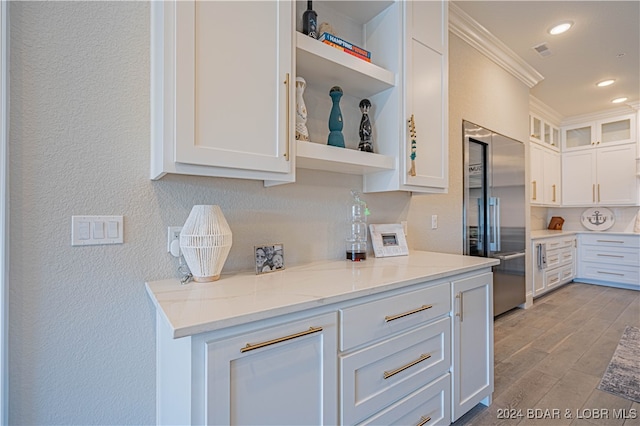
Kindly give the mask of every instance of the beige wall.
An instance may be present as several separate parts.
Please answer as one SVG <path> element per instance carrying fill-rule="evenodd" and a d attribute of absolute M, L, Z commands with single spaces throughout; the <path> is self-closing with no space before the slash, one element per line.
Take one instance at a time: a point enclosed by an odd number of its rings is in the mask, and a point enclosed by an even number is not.
<path fill-rule="evenodd" d="M 411 246 L 418 249 L 456 253 L 463 253 L 462 233 L 463 193 L 462 156 L 462 121 L 467 120 L 504 135 L 524 142 L 528 154 L 528 134 L 529 90 L 526 85 L 450 32 L 449 50 L 449 194 L 437 195 L 421 195 L 412 197 L 408 216 L 409 234 L 408 239 Z M 439 228 L 435 230 L 431 230 L 431 218 L 433 214 L 438 215 Z"/>

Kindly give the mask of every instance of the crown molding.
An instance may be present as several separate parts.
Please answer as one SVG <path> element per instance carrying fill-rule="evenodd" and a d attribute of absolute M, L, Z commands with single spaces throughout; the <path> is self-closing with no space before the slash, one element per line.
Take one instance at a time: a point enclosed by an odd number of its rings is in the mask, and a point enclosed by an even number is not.
<path fill-rule="evenodd" d="M 612 118 L 614 118 L 632 113 L 635 113 L 636 109 L 630 104 L 626 106 L 622 106 L 605 110 L 589 113 L 568 117 L 567 117 L 562 121 L 561 126 L 571 125 Z M 637 108 L 640 105 L 636 105 Z"/>
<path fill-rule="evenodd" d="M 509 48 L 501 41 L 471 17 L 453 2 L 449 2 L 449 31 L 459 37 L 475 49 L 517 78 L 530 88 L 542 81 L 544 77 L 530 65 Z"/>
<path fill-rule="evenodd" d="M 559 126 L 563 119 L 563 116 L 558 112 L 537 98 L 530 94 L 529 99 L 529 103 L 530 111 L 540 116 L 554 125 Z"/>

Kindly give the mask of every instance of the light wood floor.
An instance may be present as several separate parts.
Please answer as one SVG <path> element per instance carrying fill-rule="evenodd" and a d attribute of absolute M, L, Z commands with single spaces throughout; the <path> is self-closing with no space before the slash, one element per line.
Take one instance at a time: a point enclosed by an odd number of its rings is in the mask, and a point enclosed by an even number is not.
<path fill-rule="evenodd" d="M 496 425 L 511 424 L 544 426 L 549 425 L 611 425 L 640 426 L 640 404 L 599 390 L 597 387 L 616 348 L 623 331 L 627 325 L 640 327 L 640 292 L 579 283 L 571 283 L 535 300 L 532 308 L 512 310 L 495 319 L 494 326 L 495 354 L 495 386 L 491 407 L 479 405 L 453 424 L 457 425 Z M 636 412 L 636 419 L 615 419 L 614 412 L 622 409 L 630 417 Z M 512 409 L 511 415 L 505 416 L 504 409 Z M 542 418 L 546 414 L 553 418 Z"/>

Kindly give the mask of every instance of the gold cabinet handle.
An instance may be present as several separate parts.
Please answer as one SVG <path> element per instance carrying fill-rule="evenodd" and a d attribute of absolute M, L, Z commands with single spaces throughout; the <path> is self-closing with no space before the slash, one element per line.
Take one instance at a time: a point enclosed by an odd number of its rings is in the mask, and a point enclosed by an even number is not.
<path fill-rule="evenodd" d="M 421 416 L 420 421 L 416 426 L 423 426 L 431 420 L 431 417 L 429 416 Z"/>
<path fill-rule="evenodd" d="M 597 256 L 599 257 L 603 257 L 620 258 L 624 258 L 624 256 L 623 255 L 619 255 L 603 254 L 598 253 Z"/>
<path fill-rule="evenodd" d="M 595 186 L 597 185 L 593 184 L 592 187 L 592 201 L 594 202 L 596 201 L 595 192 Z"/>
<path fill-rule="evenodd" d="M 289 154 L 290 136 L 291 129 L 290 128 L 290 74 L 286 73 L 285 79 L 284 83 L 286 87 L 286 125 L 285 129 L 286 137 L 286 150 L 284 155 L 288 162 L 290 158 Z"/>
<path fill-rule="evenodd" d="M 420 312 L 429 309 L 433 307 L 433 305 L 424 305 L 419 308 L 403 313 L 391 316 L 385 316 L 385 322 L 389 322 L 400 318 Z"/>
<path fill-rule="evenodd" d="M 600 184 L 597 185 L 598 203 L 599 202 L 601 201 L 600 194 Z"/>
<path fill-rule="evenodd" d="M 556 186 L 554 183 L 552 186 L 553 194 L 552 201 L 555 202 L 556 202 Z"/>
<path fill-rule="evenodd" d="M 385 371 L 383 375 L 384 379 L 387 379 L 421 362 L 430 358 L 432 354 L 421 354 L 421 356 L 417 359 L 403 366 L 391 371 Z"/>
<path fill-rule="evenodd" d="M 456 295 L 456 298 L 460 300 L 459 307 L 459 312 L 455 315 L 459 317 L 461 322 L 463 321 L 463 294 L 464 293 L 460 292 Z"/>
<path fill-rule="evenodd" d="M 267 346 L 301 337 L 307 335 L 319 332 L 324 329 L 321 327 L 310 327 L 308 330 L 286 336 L 282 337 L 259 343 L 253 344 L 248 343 L 245 347 L 241 348 L 240 351 L 242 353 L 261 348 Z"/>
<path fill-rule="evenodd" d="M 537 181 L 533 180 L 535 181 L 532 181 L 533 189 L 533 193 L 532 200 L 537 200 Z"/>
<path fill-rule="evenodd" d="M 597 242 L 608 243 L 619 243 L 624 244 L 624 241 L 620 240 L 602 240 L 598 239 Z"/>

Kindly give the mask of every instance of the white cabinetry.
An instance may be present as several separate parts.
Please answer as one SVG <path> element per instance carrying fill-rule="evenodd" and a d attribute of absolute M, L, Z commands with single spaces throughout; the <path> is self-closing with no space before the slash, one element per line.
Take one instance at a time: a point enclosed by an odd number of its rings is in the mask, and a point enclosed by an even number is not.
<path fill-rule="evenodd" d="M 560 141 L 560 129 L 556 126 L 535 114 L 530 114 L 529 118 L 530 120 L 530 140 L 548 147 L 553 147 L 557 150 L 559 149 Z"/>
<path fill-rule="evenodd" d="M 454 302 L 453 347 L 452 421 L 456 420 L 480 402 L 486 405 L 490 405 L 494 384 L 493 322 L 493 274 L 489 273 L 452 281 L 452 294 Z"/>
<path fill-rule="evenodd" d="M 612 205 L 636 205 L 638 201 L 638 180 L 636 176 L 636 144 L 625 144 L 564 153 L 562 160 L 563 205 L 567 206 Z"/>
<path fill-rule="evenodd" d="M 560 205 L 561 183 L 561 158 L 559 153 L 535 144 L 530 144 L 530 180 L 531 178 L 530 200 L 531 204 L 542 205 Z"/>
<path fill-rule="evenodd" d="M 293 114 L 295 107 L 295 89 L 292 59 L 293 8 L 291 2 L 221 2 L 169 1 L 151 3 L 151 99 L 151 179 L 157 179 L 168 173 L 173 173 L 271 180 L 284 182 L 293 181 L 295 168 L 292 157 Z M 246 28 L 260 28 L 260 38 L 252 32 Z M 242 17 L 242 28 L 238 27 L 238 16 Z M 233 43 L 221 42 L 233 38 Z"/>
<path fill-rule="evenodd" d="M 580 234 L 578 244 L 579 249 L 578 262 L 577 280 L 590 283 L 616 286 L 628 288 L 640 289 L 640 235 L 625 235 L 601 233 L 593 234 Z"/>
<path fill-rule="evenodd" d="M 235 325 L 175 339 L 164 312 L 157 312 L 157 424 L 275 424 L 282 425 L 319 424 L 450 424 L 479 402 L 490 404 L 493 387 L 493 324 L 492 273 L 486 268 L 449 276 L 371 295 L 357 297 L 306 311 L 291 312 L 244 324 L 227 317 Z"/>
<path fill-rule="evenodd" d="M 591 147 L 632 143 L 636 141 L 636 118 L 635 113 L 621 116 L 594 121 L 569 125 L 562 127 L 563 141 L 563 152 L 583 149 L 587 149 Z"/>
<path fill-rule="evenodd" d="M 402 67 L 401 79 L 403 92 L 397 97 L 401 119 L 396 115 L 397 111 L 379 121 L 377 125 L 381 133 L 378 138 L 382 141 L 386 139 L 393 141 L 400 140 L 399 145 L 388 144 L 380 146 L 380 152 L 398 159 L 398 168 L 392 171 L 366 175 L 364 182 L 365 191 L 370 192 L 397 190 L 443 193 L 448 190 L 448 3 L 443 1 L 427 2 L 417 1 L 397 2 L 400 8 L 404 38 L 393 48 L 405 54 L 401 57 Z M 414 174 L 410 172 L 412 168 L 412 141 L 407 122 L 413 114 L 415 122 L 417 137 Z M 376 98 L 377 107 L 386 110 L 394 99 L 393 94 L 387 93 Z M 383 41 L 389 37 L 389 33 L 382 31 L 377 34 Z"/>
<path fill-rule="evenodd" d="M 307 318 L 275 322 L 268 327 L 243 327 L 231 335 L 221 332 L 212 332 L 176 340 L 167 340 L 164 318 L 158 318 L 159 369 L 159 383 L 158 424 L 213 424 L 228 425 L 251 424 L 336 424 L 338 419 L 337 376 L 337 320 L 334 312 Z"/>
<path fill-rule="evenodd" d="M 342 407 L 341 424 L 355 424 L 377 414 L 382 409 L 400 400 L 411 397 L 411 393 L 448 373 L 451 363 L 451 319 L 448 315 L 451 309 L 450 284 L 446 282 L 441 284 L 346 308 L 341 310 L 341 348 L 343 352 L 340 358 Z M 419 424 L 421 416 L 434 418 L 444 417 L 448 424 L 450 393 L 443 396 L 444 406 L 425 407 L 423 412 L 412 421 Z M 445 389 L 440 387 L 439 393 Z"/>
<path fill-rule="evenodd" d="M 573 280 L 575 276 L 576 266 L 575 255 L 576 237 L 572 235 L 532 240 L 533 252 L 534 256 L 533 263 L 533 297 L 537 297 L 547 292 Z"/>

